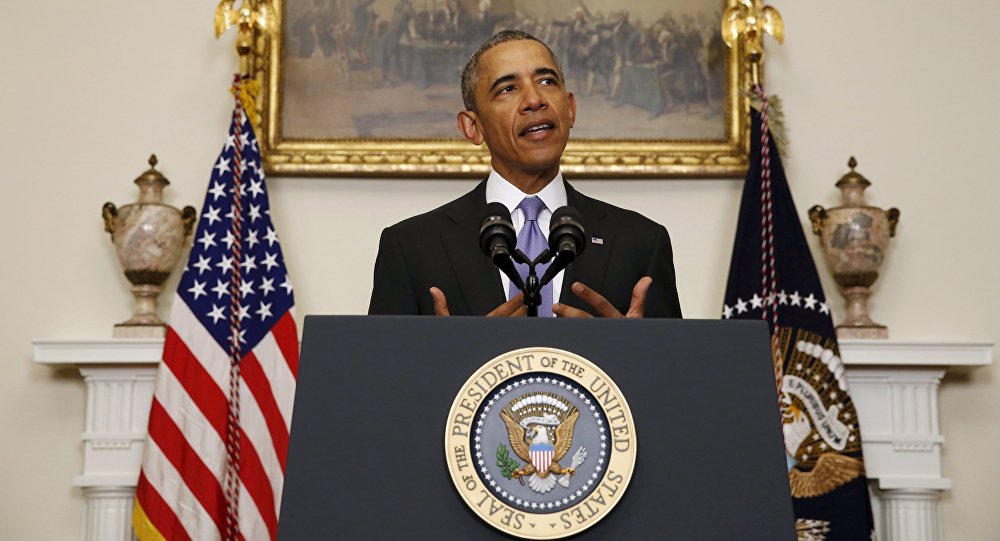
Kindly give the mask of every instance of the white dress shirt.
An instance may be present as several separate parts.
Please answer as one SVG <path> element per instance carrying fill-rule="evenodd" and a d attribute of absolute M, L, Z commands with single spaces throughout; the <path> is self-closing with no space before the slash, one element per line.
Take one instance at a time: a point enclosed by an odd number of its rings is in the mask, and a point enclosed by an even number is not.
<path fill-rule="evenodd" d="M 525 222 L 525 217 L 523 211 L 517 207 L 525 197 L 539 197 L 545 204 L 546 208 L 541 211 L 537 221 L 540 228 L 547 241 L 552 212 L 556 209 L 567 205 L 567 195 L 561 171 L 556 176 L 545 188 L 536 194 L 530 195 L 524 193 L 501 176 L 496 171 L 491 169 L 486 186 L 486 197 L 487 203 L 499 202 L 505 205 L 511 213 L 512 223 L 515 229 L 519 234 Z M 553 303 L 558 303 L 563 279 L 564 271 L 560 271 L 552 280 L 552 297 Z M 510 281 L 508 277 L 498 270 L 506 298 L 510 300 Z"/>

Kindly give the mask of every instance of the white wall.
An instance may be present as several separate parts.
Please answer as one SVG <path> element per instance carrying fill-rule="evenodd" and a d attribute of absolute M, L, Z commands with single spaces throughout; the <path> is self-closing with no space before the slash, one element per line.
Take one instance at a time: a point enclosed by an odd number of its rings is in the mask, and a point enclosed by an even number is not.
<path fill-rule="evenodd" d="M 211 26 L 213 3 L 191 0 L 156 2 L 105 0 L 98 2 L 21 2 L 0 19 L 0 50 L 5 50 L 0 98 L 0 200 L 2 204 L 2 300 L 6 310 L 0 330 L 0 426 L 4 432 L 0 448 L 0 539 L 76 539 L 79 535 L 84 501 L 70 481 L 82 469 L 79 437 L 83 419 L 83 385 L 72 372 L 57 372 L 31 364 L 32 338 L 109 338 L 112 324 L 129 316 L 131 299 L 99 216 L 102 203 L 135 201 L 133 178 L 143 171 L 149 152 L 156 152 L 171 184 L 167 202 L 200 207 L 211 166 L 223 141 L 231 106 L 227 89 L 234 60 L 230 40 L 214 41 Z M 770 47 L 768 88 L 783 97 L 792 141 L 787 168 L 800 213 L 816 202 L 831 207 L 839 202 L 833 183 L 845 172 L 847 157 L 857 155 L 861 172 L 875 183 L 869 194 L 872 205 L 900 207 L 903 216 L 871 308 L 877 320 L 889 324 L 894 339 L 1000 340 L 999 224 L 992 214 L 1000 195 L 997 171 L 1000 77 L 990 56 L 993 25 L 1000 15 L 1000 3 L 985 1 L 927 2 L 845 0 L 838 2 L 780 2 L 788 33 L 783 47 Z M 453 198 L 472 185 L 472 181 L 270 178 L 272 212 L 297 289 L 298 314 L 365 312 L 380 227 Z M 742 180 L 582 181 L 576 185 L 591 195 L 639 210 L 666 225 L 674 238 L 681 301 L 687 317 L 717 318 L 725 282 Z M 991 539 L 999 530 L 996 448 L 1000 447 L 1000 388 L 993 367 L 944 382 L 942 403 L 946 474 L 956 483 L 942 505 L 944 528 L 952 540 Z M 836 299 L 830 279 L 825 281 L 829 297 Z"/>

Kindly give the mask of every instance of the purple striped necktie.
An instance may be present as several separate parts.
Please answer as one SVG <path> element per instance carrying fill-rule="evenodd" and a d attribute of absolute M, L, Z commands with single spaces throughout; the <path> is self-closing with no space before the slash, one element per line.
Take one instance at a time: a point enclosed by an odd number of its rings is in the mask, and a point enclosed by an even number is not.
<path fill-rule="evenodd" d="M 539 216 L 542 210 L 547 208 L 540 197 L 525 197 L 517 207 L 521 209 L 525 217 L 525 221 L 517 237 L 516 248 L 521 250 L 528 258 L 532 260 L 548 247 L 547 240 L 537 222 Z M 538 312 L 538 317 L 554 317 L 552 311 L 553 295 L 551 281 L 541 288 Z M 514 263 L 521 277 L 526 283 L 528 275 L 528 264 Z M 544 274 L 550 263 L 548 262 L 536 266 L 536 274 L 540 277 Z M 509 287 L 510 298 L 520 291 L 512 282 Z"/>

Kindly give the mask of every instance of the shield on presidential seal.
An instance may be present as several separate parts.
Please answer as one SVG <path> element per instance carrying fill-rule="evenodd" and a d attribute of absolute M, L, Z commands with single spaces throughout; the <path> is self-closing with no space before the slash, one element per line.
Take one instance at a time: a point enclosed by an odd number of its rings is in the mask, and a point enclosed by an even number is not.
<path fill-rule="evenodd" d="M 537 472 L 546 472 L 549 468 L 553 460 L 554 454 L 554 449 L 553 445 L 545 443 L 536 443 L 529 446 L 529 453 L 530 461 Z"/>

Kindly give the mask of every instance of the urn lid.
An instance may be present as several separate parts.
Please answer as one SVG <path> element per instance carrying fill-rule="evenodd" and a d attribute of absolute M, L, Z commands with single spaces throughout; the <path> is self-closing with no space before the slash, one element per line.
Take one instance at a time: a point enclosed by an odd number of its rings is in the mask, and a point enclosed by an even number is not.
<path fill-rule="evenodd" d="M 854 170 L 857 165 L 857 161 L 852 155 L 848 161 L 848 165 L 851 169 L 848 173 L 842 176 L 840 180 L 836 183 L 836 187 L 840 188 L 849 187 L 860 187 L 863 189 L 870 186 L 871 182 L 862 175 Z"/>
<path fill-rule="evenodd" d="M 164 187 L 170 184 L 167 178 L 154 168 L 158 162 L 155 154 L 152 154 L 148 161 L 150 168 L 137 177 L 134 182 L 140 189 L 139 203 L 160 203 L 162 200 L 162 191 Z"/>

